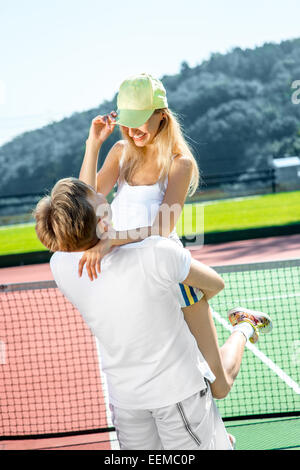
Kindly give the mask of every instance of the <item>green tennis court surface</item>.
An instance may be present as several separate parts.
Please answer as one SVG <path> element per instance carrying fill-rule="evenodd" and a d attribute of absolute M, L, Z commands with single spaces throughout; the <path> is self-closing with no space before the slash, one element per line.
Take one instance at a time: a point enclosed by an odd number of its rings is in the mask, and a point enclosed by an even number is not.
<path fill-rule="evenodd" d="M 228 309 L 239 305 L 258 310 L 264 311 L 270 315 L 273 321 L 273 331 L 267 335 L 261 334 L 259 342 L 254 345 L 249 343 L 244 356 L 241 369 L 228 398 L 217 402 L 220 411 L 225 420 L 226 427 L 237 439 L 236 449 L 285 449 L 300 448 L 300 420 L 299 416 L 300 402 L 300 388 L 299 384 L 300 370 L 300 291 L 299 260 L 275 262 L 216 268 L 225 280 L 225 290 L 210 302 L 215 312 L 215 321 L 221 346 L 228 336 L 230 329 L 226 313 Z M 243 420 L 237 419 L 244 416 Z"/>
<path fill-rule="evenodd" d="M 249 343 L 244 356 L 241 369 L 229 397 L 217 403 L 224 418 L 254 415 L 273 415 L 277 413 L 291 413 L 299 411 L 300 401 L 299 371 L 300 361 L 300 324 L 299 320 L 300 304 L 300 293 L 299 260 L 289 261 L 250 264 L 237 266 L 217 267 L 216 269 L 222 276 L 225 282 L 225 289 L 210 302 L 212 307 L 217 313 L 215 317 L 220 346 L 228 336 L 230 328 L 227 319 L 227 310 L 238 305 L 257 310 L 264 311 L 270 315 L 273 321 L 273 331 L 267 335 L 261 334 L 259 342 L 254 345 Z"/>
<path fill-rule="evenodd" d="M 236 450 L 300 450 L 300 441 L 299 437 L 300 429 L 300 417 L 284 417 L 282 418 L 273 418 L 257 420 L 243 420 L 230 423 L 226 422 L 226 430 L 236 438 Z"/>
<path fill-rule="evenodd" d="M 17 439 L 34 437 L 45 437 L 102 432 L 108 432 L 112 430 L 108 409 L 108 400 L 104 377 L 99 366 L 99 356 L 95 341 L 78 312 L 71 306 L 57 289 L 53 281 L 2 286 L 0 296 L 0 306 L 4 314 L 0 319 L 1 343 L 1 368 L 3 375 L 3 384 L 0 390 L 1 411 L 0 416 L 0 439 Z M 225 281 L 225 289 L 211 301 L 220 345 L 228 338 L 231 328 L 227 320 L 227 310 L 239 305 L 267 312 L 273 319 L 273 332 L 261 338 L 256 345 L 248 344 L 239 375 L 229 396 L 217 403 L 228 429 L 237 439 L 237 449 L 258 449 L 297 448 L 300 444 L 299 420 L 300 404 L 299 370 L 300 362 L 300 324 L 299 320 L 300 304 L 300 260 L 284 261 L 220 267 L 216 268 Z"/>

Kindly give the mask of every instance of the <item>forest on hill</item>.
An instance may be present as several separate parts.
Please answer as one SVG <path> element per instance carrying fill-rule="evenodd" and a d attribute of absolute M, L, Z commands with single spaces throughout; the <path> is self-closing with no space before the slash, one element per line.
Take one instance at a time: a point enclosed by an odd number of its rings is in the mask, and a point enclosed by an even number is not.
<path fill-rule="evenodd" d="M 254 49 L 245 49 L 235 48 L 227 54 L 215 53 L 196 67 L 190 67 L 184 61 L 178 74 L 161 77 L 167 91 L 170 109 L 178 115 L 188 142 L 192 148 L 199 165 L 204 182 L 209 175 L 221 175 L 233 172 L 246 172 L 268 169 L 271 159 L 280 157 L 300 155 L 300 104 L 292 103 L 292 96 L 295 91 L 292 87 L 293 82 L 300 79 L 300 38 L 281 42 L 280 44 L 268 43 Z M 58 179 L 68 176 L 78 176 L 84 152 L 86 140 L 91 121 L 96 115 L 107 113 L 116 108 L 116 95 L 112 101 L 105 101 L 93 109 L 79 113 L 34 131 L 24 133 L 0 147 L 0 196 L 33 193 L 42 193 L 50 188 Z M 117 128 L 101 149 L 100 166 L 110 147 L 120 136 Z"/>

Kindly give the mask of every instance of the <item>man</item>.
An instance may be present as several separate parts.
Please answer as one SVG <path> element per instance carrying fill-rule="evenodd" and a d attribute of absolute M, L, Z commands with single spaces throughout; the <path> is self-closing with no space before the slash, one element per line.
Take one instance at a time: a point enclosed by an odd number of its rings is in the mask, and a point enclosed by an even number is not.
<path fill-rule="evenodd" d="M 184 318 L 174 287 L 181 283 L 200 288 L 205 295 L 199 302 L 205 302 L 224 287 L 223 281 L 214 270 L 192 259 L 190 252 L 168 239 L 156 236 L 148 238 L 141 242 L 116 247 L 103 258 L 101 266 L 101 275 L 91 283 L 86 271 L 78 277 L 78 264 L 83 251 L 98 243 L 98 237 L 109 230 L 109 220 L 95 216 L 98 205 L 107 204 L 105 198 L 95 192 L 93 188 L 74 178 L 68 178 L 57 182 L 50 195 L 40 201 L 35 211 L 37 235 L 45 246 L 56 253 L 52 256 L 50 264 L 57 286 L 79 311 L 99 341 L 103 370 L 106 374 L 113 422 L 116 428 L 121 449 L 177 449 L 232 449 L 231 444 L 211 393 L 211 387 L 217 399 L 229 392 L 228 378 L 224 372 L 211 315 L 207 303 L 207 317 L 203 314 L 197 325 L 202 327 L 201 334 L 210 345 L 212 371 L 200 351 L 193 334 L 195 319 L 190 313 Z M 246 339 L 244 335 L 239 334 L 237 341 L 241 345 L 235 374 L 239 368 Z M 249 323 L 243 323 L 242 328 L 250 328 L 252 335 L 255 328 Z"/>

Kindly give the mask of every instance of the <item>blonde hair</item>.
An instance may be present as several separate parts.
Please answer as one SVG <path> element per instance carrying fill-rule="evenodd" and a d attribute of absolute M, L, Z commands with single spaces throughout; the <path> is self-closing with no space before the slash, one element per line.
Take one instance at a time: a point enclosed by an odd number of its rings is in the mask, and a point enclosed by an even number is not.
<path fill-rule="evenodd" d="M 158 164 L 160 172 L 159 183 L 163 183 L 169 172 L 172 160 L 172 156 L 180 154 L 189 157 L 192 163 L 192 175 L 189 187 L 188 195 L 190 196 L 194 194 L 198 187 L 200 178 L 198 166 L 196 161 L 189 146 L 186 142 L 183 135 L 180 124 L 175 114 L 168 107 L 154 111 L 156 113 L 163 112 L 165 116 L 152 143 L 156 146 Z M 133 140 L 128 135 L 121 127 L 121 132 L 123 137 L 127 142 L 122 155 L 123 161 L 120 176 L 121 181 L 131 182 L 134 174 L 143 164 L 143 157 L 145 150 L 143 147 L 139 148 L 135 145 Z"/>
<path fill-rule="evenodd" d="M 39 201 L 34 212 L 36 223 L 35 229 L 38 237 L 42 244 L 52 252 L 59 251 L 77 251 L 86 246 L 96 238 L 96 232 L 97 218 L 93 206 L 86 198 L 92 195 L 92 189 L 87 185 L 81 181 L 75 178 L 66 178 L 57 182 L 53 188 L 50 195 L 46 196 Z"/>

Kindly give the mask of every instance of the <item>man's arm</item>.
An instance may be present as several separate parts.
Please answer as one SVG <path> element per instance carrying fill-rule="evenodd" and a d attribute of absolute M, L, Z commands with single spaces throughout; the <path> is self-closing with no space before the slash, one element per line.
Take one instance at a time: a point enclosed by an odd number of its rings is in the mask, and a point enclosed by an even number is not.
<path fill-rule="evenodd" d="M 219 276 L 217 272 L 208 266 L 196 260 L 192 259 L 189 273 L 187 277 L 183 282 L 183 284 L 198 288 L 202 291 L 206 298 L 208 300 L 220 292 L 224 287 L 224 283 L 223 279 Z"/>

